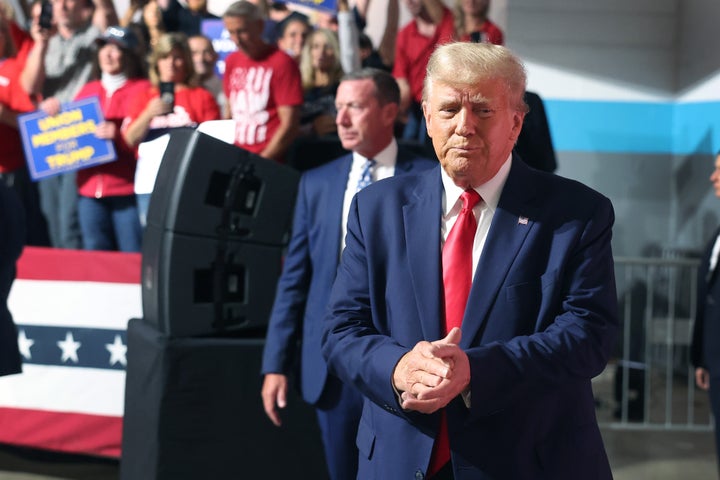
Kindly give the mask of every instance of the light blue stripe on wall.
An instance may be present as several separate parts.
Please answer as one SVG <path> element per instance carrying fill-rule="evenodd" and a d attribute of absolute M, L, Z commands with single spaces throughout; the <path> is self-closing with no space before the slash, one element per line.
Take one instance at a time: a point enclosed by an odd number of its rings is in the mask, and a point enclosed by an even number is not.
<path fill-rule="evenodd" d="M 676 103 L 576 101 L 544 99 L 555 148 L 559 151 L 574 151 L 624 153 L 673 154 L 712 153 L 720 148 L 720 102 Z"/>
<path fill-rule="evenodd" d="M 720 147 L 720 101 L 704 102 L 679 104 L 675 106 L 675 117 L 673 123 L 673 137 L 675 141 L 673 153 L 681 155 L 696 153 L 704 154 L 717 152 Z"/>

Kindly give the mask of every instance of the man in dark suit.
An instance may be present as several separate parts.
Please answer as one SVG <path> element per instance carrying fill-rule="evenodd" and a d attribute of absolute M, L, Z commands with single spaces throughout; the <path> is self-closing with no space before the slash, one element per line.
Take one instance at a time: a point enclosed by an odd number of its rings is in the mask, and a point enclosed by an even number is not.
<path fill-rule="evenodd" d="M 522 160 L 532 167 L 548 172 L 554 172 L 557 168 L 557 162 L 546 112 L 541 97 L 534 92 L 526 91 L 524 98 L 525 102 L 528 106 L 528 112 L 524 119 L 522 129 L 515 146 L 515 150 Z"/>
<path fill-rule="evenodd" d="M 438 162 L 418 157 L 399 147 L 393 136 L 393 126 L 397 116 L 400 96 L 397 83 L 389 73 L 373 69 L 365 69 L 345 76 L 338 88 L 336 98 L 338 134 L 344 148 L 353 152 L 307 172 L 301 179 L 295 210 L 293 230 L 269 323 L 264 352 L 262 371 L 265 375 L 262 393 L 265 412 L 278 427 L 281 421 L 278 409 L 286 406 L 289 375 L 299 367 L 300 386 L 304 400 L 315 406 L 321 431 L 331 479 L 353 479 L 357 471 L 357 451 L 355 440 L 362 402 L 359 392 L 345 386 L 335 377 L 329 374 L 320 350 L 320 334 L 328 298 L 343 246 L 347 213 L 353 196 L 368 180 L 375 181 L 394 175 L 403 175 L 433 167 Z M 301 340 L 301 353 L 297 366 L 296 349 Z M 369 160 L 376 162 L 370 171 L 365 168 Z"/>
<path fill-rule="evenodd" d="M 25 223 L 23 206 L 15 192 L 9 189 L 4 183 L 0 181 L 0 225 L 2 225 L 2 232 L 0 239 L 0 376 L 21 373 L 21 359 L 18 347 L 18 333 L 11 314 L 7 307 L 7 300 L 15 275 L 16 262 L 22 252 L 25 236 Z"/>
<path fill-rule="evenodd" d="M 715 421 L 715 432 L 717 456 L 720 460 L 720 402 L 720 340 L 720 284 L 718 277 L 718 258 L 720 254 L 720 228 L 715 233 L 707 246 L 698 270 L 697 291 L 697 310 L 694 326 L 691 348 L 691 362 L 696 368 L 695 373 L 696 383 L 700 388 L 709 392 L 711 407 Z M 710 177 L 716 197 L 720 197 L 720 151 L 715 158 L 714 169 Z"/>
<path fill-rule="evenodd" d="M 445 478 L 481 480 L 543 480 L 612 479 L 596 418 L 591 379 L 604 370 L 619 326 L 611 238 L 614 215 L 610 200 L 580 183 L 530 168 L 511 153 L 527 110 L 522 98 L 526 81 L 521 61 L 505 47 L 483 43 L 447 43 L 435 50 L 428 65 L 422 108 L 441 168 L 383 181 L 358 193 L 350 209 L 345 247 L 331 295 L 321 345 L 331 371 L 365 395 L 357 439 L 360 455 L 358 479 Z"/>

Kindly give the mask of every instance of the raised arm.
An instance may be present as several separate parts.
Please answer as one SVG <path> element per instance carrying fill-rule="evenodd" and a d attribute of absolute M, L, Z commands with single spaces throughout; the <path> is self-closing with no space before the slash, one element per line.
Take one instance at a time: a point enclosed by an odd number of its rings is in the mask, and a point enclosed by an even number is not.
<path fill-rule="evenodd" d="M 396 41 L 398 33 L 399 13 L 398 0 L 387 0 L 387 12 L 386 10 L 387 19 L 384 32 L 377 50 L 380 57 L 385 65 L 390 66 L 394 65 Z"/>
<path fill-rule="evenodd" d="M 47 50 L 49 38 L 54 34 L 54 29 L 41 29 L 37 19 L 33 19 L 30 28 L 30 33 L 33 39 L 33 45 L 29 52 L 20 76 L 20 83 L 22 87 L 29 95 L 33 95 L 41 93 L 42 87 L 45 80 L 45 70 L 44 61 Z"/>
<path fill-rule="evenodd" d="M 442 0 L 422 0 L 423 7 L 429 19 L 433 24 L 438 25 L 442 20 L 445 8 L 446 8 L 442 2 Z"/>
<path fill-rule="evenodd" d="M 338 0 L 337 5 L 338 15 L 337 13 L 338 23 L 338 37 L 340 49 L 340 61 L 344 72 L 348 73 L 360 68 L 361 65 L 358 36 L 359 38 L 358 28 L 353 14 L 349 7 L 347 0 Z"/>
<path fill-rule="evenodd" d="M 117 25 L 119 24 L 119 20 L 113 0 L 93 0 L 94 6 L 94 11 L 92 21 L 94 26 L 103 32 L 110 26 Z"/>
<path fill-rule="evenodd" d="M 140 3 L 136 0 L 131 0 L 129 5 L 125 12 L 122 16 L 119 21 L 120 26 L 126 27 L 130 25 L 133 21 L 134 16 L 138 11 L 142 11 L 142 7 Z"/>

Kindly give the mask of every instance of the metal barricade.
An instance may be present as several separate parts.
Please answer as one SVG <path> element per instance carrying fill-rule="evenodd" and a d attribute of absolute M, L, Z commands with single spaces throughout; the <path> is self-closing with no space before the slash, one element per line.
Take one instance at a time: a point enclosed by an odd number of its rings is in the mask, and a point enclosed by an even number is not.
<path fill-rule="evenodd" d="M 685 258 L 635 258 L 615 257 L 617 287 L 620 309 L 621 330 L 615 351 L 605 371 L 592 382 L 598 405 L 598 420 L 604 428 L 681 430 L 704 431 L 713 429 L 707 393 L 696 388 L 694 378 L 694 368 L 690 365 L 689 358 L 693 321 L 698 306 L 696 301 L 698 260 Z"/>

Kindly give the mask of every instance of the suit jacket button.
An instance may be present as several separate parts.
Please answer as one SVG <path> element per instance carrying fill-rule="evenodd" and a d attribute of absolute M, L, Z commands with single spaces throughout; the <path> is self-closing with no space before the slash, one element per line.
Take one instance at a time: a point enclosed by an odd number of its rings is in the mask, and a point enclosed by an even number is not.
<path fill-rule="evenodd" d="M 415 479 L 418 480 L 423 480 L 425 477 L 424 473 L 420 470 L 417 470 L 415 473 Z"/>

